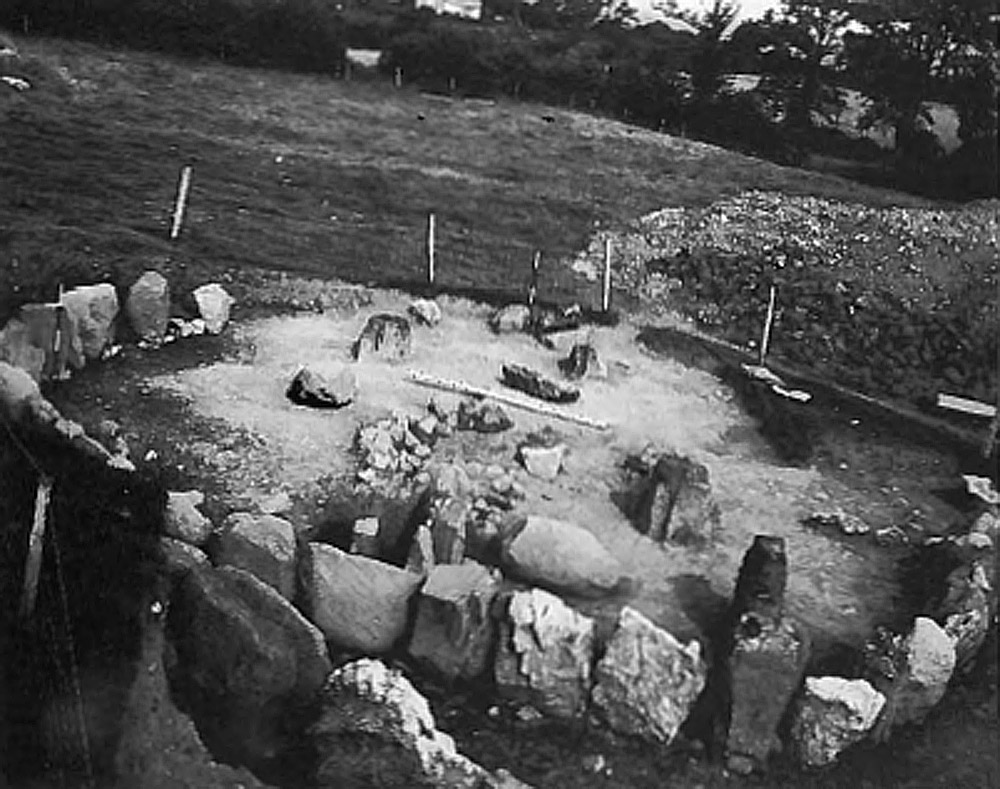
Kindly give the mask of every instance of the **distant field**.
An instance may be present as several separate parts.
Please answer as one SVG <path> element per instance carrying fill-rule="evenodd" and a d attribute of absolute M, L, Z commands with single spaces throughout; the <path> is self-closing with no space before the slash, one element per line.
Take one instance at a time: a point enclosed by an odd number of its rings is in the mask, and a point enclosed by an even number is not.
<path fill-rule="evenodd" d="M 859 201 L 872 205 L 925 205 L 927 201 L 863 186 L 839 178 L 783 167 L 715 148 L 583 115 L 526 104 L 451 101 L 379 84 L 346 83 L 323 77 L 262 71 L 60 41 L 14 38 L 22 58 L 0 62 L 6 73 L 23 71 L 35 87 L 22 92 L 0 85 L 0 320 L 22 300 L 54 297 L 58 285 L 110 276 L 125 285 L 144 267 L 159 266 L 181 289 L 233 270 L 264 268 L 378 283 L 420 280 L 422 273 L 422 244 L 427 212 L 437 212 L 439 273 L 443 285 L 519 291 L 525 280 L 533 251 L 544 252 L 543 283 L 551 295 L 572 296 L 587 285 L 566 266 L 552 264 L 585 247 L 596 226 L 614 229 L 649 211 L 667 206 L 697 206 L 752 188 Z M 189 213 L 179 242 L 166 240 L 179 169 L 187 163 L 195 167 Z"/>

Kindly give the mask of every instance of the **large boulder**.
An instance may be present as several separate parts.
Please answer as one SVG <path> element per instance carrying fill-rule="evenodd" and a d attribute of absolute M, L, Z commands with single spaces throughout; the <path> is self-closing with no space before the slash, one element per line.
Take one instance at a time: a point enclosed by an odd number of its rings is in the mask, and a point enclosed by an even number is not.
<path fill-rule="evenodd" d="M 305 588 L 312 619 L 330 642 L 341 648 L 375 654 L 388 652 L 406 632 L 409 617 L 410 601 L 423 583 L 423 577 L 372 558 L 348 554 L 330 545 L 312 543 L 305 563 Z"/>
<path fill-rule="evenodd" d="M 409 355 L 411 348 L 411 329 L 409 321 L 403 316 L 387 313 L 380 313 L 369 317 L 352 347 L 352 356 L 356 360 L 363 356 L 392 361 L 399 360 Z"/>
<path fill-rule="evenodd" d="M 166 534 L 195 546 L 203 546 L 213 531 L 213 523 L 197 509 L 204 503 L 204 494 L 200 491 L 192 490 L 182 492 L 168 491 L 167 504 L 164 517 Z"/>
<path fill-rule="evenodd" d="M 25 371 L 35 382 L 41 381 L 46 364 L 46 353 L 32 342 L 28 327 L 20 319 L 12 318 L 0 331 L 0 361 Z"/>
<path fill-rule="evenodd" d="M 231 308 L 236 301 L 219 283 L 210 283 L 196 288 L 192 295 L 201 317 L 205 324 L 206 331 L 210 334 L 219 334 L 229 321 Z"/>
<path fill-rule="evenodd" d="M 329 379 L 307 367 L 303 367 L 297 371 L 286 391 L 286 397 L 295 404 L 318 408 L 340 409 L 352 403 L 356 396 L 357 382 L 353 372 L 345 368 L 334 377 Z"/>
<path fill-rule="evenodd" d="M 578 595 L 596 597 L 622 590 L 628 582 L 619 563 L 590 531 L 567 522 L 539 516 L 529 516 L 523 528 L 502 547 L 501 560 L 505 572 L 521 580 L 538 584 L 545 587 Z"/>
<path fill-rule="evenodd" d="M 88 359 L 93 360 L 100 358 L 103 351 L 112 345 L 114 340 L 114 323 L 119 311 L 119 304 L 115 287 L 110 282 L 92 285 L 82 286 L 64 292 L 62 299 L 62 303 L 75 320 L 84 356 Z"/>
<path fill-rule="evenodd" d="M 285 598 L 290 600 L 295 596 L 296 574 L 296 544 L 294 528 L 291 523 L 274 515 L 242 513 L 234 513 L 228 517 L 219 536 L 215 558 L 218 564 L 238 567 L 249 572 L 272 587 Z"/>
<path fill-rule="evenodd" d="M 881 631 L 865 646 L 866 677 L 886 698 L 886 703 L 873 735 L 880 740 L 887 739 L 893 728 L 910 723 L 920 723 L 943 696 L 956 666 L 955 643 L 945 630 L 928 617 L 916 617 L 911 631 L 905 638 L 887 631 Z"/>
<path fill-rule="evenodd" d="M 126 299 L 125 310 L 136 336 L 145 341 L 158 342 L 164 337 L 170 317 L 170 296 L 169 285 L 165 277 L 155 271 L 145 271 L 130 288 Z"/>
<path fill-rule="evenodd" d="M 708 670 L 696 640 L 683 645 L 671 634 L 655 625 L 638 611 L 627 606 L 622 609 L 616 629 L 595 672 L 595 685 L 592 696 L 594 704 L 614 731 L 668 744 L 672 741 L 705 685 Z"/>
<path fill-rule="evenodd" d="M 274 589 L 240 568 L 192 566 L 180 579 L 170 605 L 168 624 L 177 659 L 172 675 L 175 690 L 186 699 L 208 743 L 223 743 L 233 759 L 252 765 L 268 761 L 298 742 L 312 703 L 332 668 L 322 634 Z"/>
<path fill-rule="evenodd" d="M 814 768 L 823 767 L 833 763 L 845 749 L 865 738 L 871 730 L 885 703 L 885 697 L 863 679 L 850 680 L 833 676 L 806 678 L 803 694 L 796 706 L 789 734 L 799 758 L 804 766 Z"/>
<path fill-rule="evenodd" d="M 495 665 L 495 677 L 498 689 L 502 696 L 529 703 L 545 713 L 560 718 L 573 718 L 582 715 L 586 708 L 592 682 L 591 669 L 594 647 L 594 620 L 582 615 L 565 605 L 558 597 L 539 589 L 512 593 L 500 624 L 500 639 Z"/>
<path fill-rule="evenodd" d="M 516 389 L 536 398 L 555 403 L 574 403 L 580 398 L 580 390 L 547 377 L 540 372 L 519 364 L 506 364 L 501 367 L 503 385 Z"/>
<path fill-rule="evenodd" d="M 525 785 L 500 775 L 493 775 L 458 752 L 453 739 L 438 729 L 428 702 L 398 670 L 388 668 L 381 661 L 364 658 L 340 667 L 330 677 L 322 692 L 320 717 L 310 728 L 313 747 L 318 754 L 318 768 L 312 784 L 320 789 L 371 786 L 373 773 L 380 775 L 379 785 L 393 787 L 429 787 L 437 789 L 515 789 Z"/>
<path fill-rule="evenodd" d="M 418 599 L 417 615 L 408 651 L 415 658 L 449 679 L 475 679 L 486 671 L 495 640 L 495 625 L 490 615 L 491 606 L 499 590 L 499 578 L 482 565 L 469 561 L 462 564 L 437 565 L 431 571 Z"/>

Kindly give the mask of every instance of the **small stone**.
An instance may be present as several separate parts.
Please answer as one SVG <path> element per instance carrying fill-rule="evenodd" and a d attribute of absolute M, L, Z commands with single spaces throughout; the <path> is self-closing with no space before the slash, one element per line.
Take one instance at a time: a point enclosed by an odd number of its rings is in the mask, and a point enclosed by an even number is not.
<path fill-rule="evenodd" d="M 456 424 L 458 430 L 479 432 L 485 434 L 494 434 L 510 429 L 514 424 L 501 406 L 491 403 L 473 400 L 465 400 L 460 403 L 457 413 Z"/>
<path fill-rule="evenodd" d="M 425 524 L 420 524 L 414 534 L 407 560 L 406 569 L 416 574 L 429 575 L 435 566 L 433 536 L 429 527 Z"/>
<path fill-rule="evenodd" d="M 512 304 L 494 312 L 489 321 L 490 328 L 497 334 L 522 332 L 527 330 L 531 323 L 531 311 L 527 305 L 519 304 Z"/>
<path fill-rule="evenodd" d="M 375 558 L 380 558 L 379 531 L 379 521 L 377 517 L 365 517 L 355 521 L 352 531 L 352 542 L 350 548 L 350 553 Z"/>
<path fill-rule="evenodd" d="M 524 445 L 519 448 L 517 457 L 531 475 L 550 481 L 555 479 L 562 468 L 567 449 L 565 445 L 560 444 L 550 447 L 544 447 Z"/>

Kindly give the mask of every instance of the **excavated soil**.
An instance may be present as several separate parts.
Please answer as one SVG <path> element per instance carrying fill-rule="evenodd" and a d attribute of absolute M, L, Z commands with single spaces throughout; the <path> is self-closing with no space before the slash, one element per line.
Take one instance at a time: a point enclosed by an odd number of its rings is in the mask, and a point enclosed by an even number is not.
<path fill-rule="evenodd" d="M 787 599 L 790 612 L 810 627 L 818 654 L 837 644 L 860 645 L 876 624 L 906 620 L 895 583 L 900 547 L 876 545 L 871 537 L 823 533 L 800 523 L 811 512 L 840 507 L 876 528 L 896 524 L 943 530 L 958 514 L 929 491 L 950 473 L 947 460 L 920 448 L 895 446 L 865 448 L 835 424 L 808 468 L 781 464 L 738 404 L 733 391 L 712 374 L 647 351 L 635 341 L 640 326 L 595 327 L 556 336 L 553 352 L 526 335 L 494 335 L 487 327 L 488 308 L 455 298 L 439 298 L 445 319 L 435 328 L 414 327 L 412 357 L 399 365 L 376 360 L 350 361 L 349 347 L 369 314 L 380 311 L 405 313 L 409 298 L 400 293 L 375 292 L 327 312 L 251 316 L 232 325 L 224 337 L 182 341 L 159 351 L 133 352 L 129 358 L 85 374 L 79 383 L 91 396 L 68 397 L 73 415 L 88 422 L 85 401 L 105 415 L 121 420 L 138 458 L 152 450 L 178 481 L 207 490 L 216 513 L 264 501 L 278 492 L 291 495 L 293 516 L 301 522 L 321 513 L 332 480 L 353 474 L 352 440 L 358 425 L 398 412 L 422 414 L 430 397 L 452 409 L 459 396 L 427 389 L 406 381 L 410 369 L 497 390 L 501 363 L 519 362 L 554 376 L 573 342 L 588 336 L 609 368 L 607 379 L 584 381 L 580 401 L 566 410 L 610 423 L 603 432 L 511 408 L 515 428 L 496 437 L 462 432 L 438 444 L 434 458 L 509 468 L 528 493 L 520 511 L 566 519 L 591 530 L 639 583 L 629 603 L 684 639 L 697 635 L 728 601 L 742 556 L 756 533 L 779 535 L 786 538 L 790 567 Z M 612 498 L 621 488 L 620 466 L 625 457 L 649 447 L 688 455 L 708 468 L 723 525 L 703 549 L 656 544 L 634 530 Z M 302 364 L 328 374 L 351 364 L 359 383 L 356 403 L 341 411 L 319 411 L 291 404 L 283 394 L 290 379 Z M 530 477 L 514 461 L 518 438 L 547 425 L 556 428 L 570 449 L 563 472 L 553 483 Z M 625 600 L 579 604 L 591 612 L 611 617 Z"/>

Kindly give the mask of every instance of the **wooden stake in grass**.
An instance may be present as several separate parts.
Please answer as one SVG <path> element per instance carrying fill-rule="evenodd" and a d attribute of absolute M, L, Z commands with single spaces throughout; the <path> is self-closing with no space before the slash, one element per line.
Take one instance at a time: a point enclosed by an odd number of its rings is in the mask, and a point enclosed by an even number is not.
<path fill-rule="evenodd" d="M 604 264 L 602 286 L 602 311 L 606 313 L 610 310 L 611 288 L 611 263 L 612 243 L 610 238 L 606 238 L 604 246 Z"/>
<path fill-rule="evenodd" d="M 776 287 L 772 285 L 769 292 L 769 297 L 767 313 L 762 335 L 759 360 L 762 367 L 765 366 L 765 361 L 768 350 L 774 316 L 776 296 Z"/>
<path fill-rule="evenodd" d="M 532 261 L 532 266 L 531 279 L 528 294 L 527 305 L 531 308 L 533 307 L 537 297 L 538 283 L 538 274 L 540 265 L 541 255 L 541 251 L 536 251 L 533 256 Z"/>
<path fill-rule="evenodd" d="M 426 246 L 427 264 L 427 276 L 429 285 L 433 285 L 435 281 L 435 217 L 434 213 L 430 213 L 428 217 Z"/>
<path fill-rule="evenodd" d="M 33 523 L 29 538 L 26 562 L 20 616 L 25 620 L 30 618 L 34 610 L 41 568 L 46 519 L 53 482 L 51 478 L 41 475 L 39 479 L 36 495 Z"/>
<path fill-rule="evenodd" d="M 175 240 L 178 236 L 180 232 L 191 183 L 191 166 L 186 166 L 181 169 L 180 181 L 174 210 L 172 227 L 170 235 L 171 240 Z"/>

